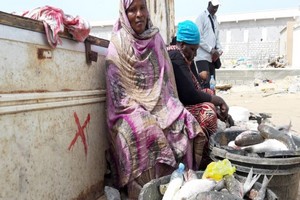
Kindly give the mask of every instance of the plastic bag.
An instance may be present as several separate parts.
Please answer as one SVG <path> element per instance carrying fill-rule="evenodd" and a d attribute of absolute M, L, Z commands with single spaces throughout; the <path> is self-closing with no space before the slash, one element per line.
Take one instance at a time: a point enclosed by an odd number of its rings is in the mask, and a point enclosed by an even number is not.
<path fill-rule="evenodd" d="M 231 163 L 228 159 L 224 159 L 224 160 L 216 162 L 211 162 L 207 167 L 203 174 L 202 178 L 205 179 L 209 178 L 213 179 L 217 181 L 221 180 L 225 175 L 232 175 L 236 170 L 236 168 L 235 167 L 231 165 Z"/>

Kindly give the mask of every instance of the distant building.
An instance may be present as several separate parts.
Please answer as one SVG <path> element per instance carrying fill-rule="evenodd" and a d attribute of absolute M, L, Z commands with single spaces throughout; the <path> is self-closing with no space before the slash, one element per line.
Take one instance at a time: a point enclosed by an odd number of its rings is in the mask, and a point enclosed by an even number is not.
<path fill-rule="evenodd" d="M 221 56 L 224 63 L 230 65 L 234 63 L 238 60 L 247 60 L 255 65 L 265 64 L 268 59 L 273 57 L 284 56 L 288 63 L 297 62 L 293 60 L 293 45 L 296 38 L 293 38 L 294 31 L 299 30 L 299 25 L 294 27 L 300 19 L 300 8 L 294 9 L 276 10 L 245 13 L 226 15 L 218 15 L 218 20 L 220 24 L 220 39 L 225 53 Z M 108 39 L 109 41 L 112 28 L 114 22 L 93 22 L 91 34 L 101 38 Z M 193 17 L 186 18 L 195 21 L 197 16 Z M 186 19 L 176 20 L 176 26 L 180 20 L 181 21 Z"/>
<path fill-rule="evenodd" d="M 220 38 L 224 51 L 223 60 L 227 60 L 246 59 L 250 60 L 256 64 L 262 64 L 269 58 L 280 56 L 284 56 L 289 64 L 292 64 L 292 51 L 293 37 L 290 37 L 293 31 L 291 27 L 297 20 L 300 16 L 300 9 L 289 9 L 287 10 L 277 10 L 260 12 L 239 14 L 219 16 L 220 28 Z M 289 35 L 284 36 L 282 31 L 288 27 Z"/>
<path fill-rule="evenodd" d="M 110 40 L 111 36 L 112 29 L 115 22 L 113 21 L 94 21 L 96 22 L 91 22 L 91 25 L 92 27 L 90 35 L 92 35 L 101 38 L 105 39 Z"/>

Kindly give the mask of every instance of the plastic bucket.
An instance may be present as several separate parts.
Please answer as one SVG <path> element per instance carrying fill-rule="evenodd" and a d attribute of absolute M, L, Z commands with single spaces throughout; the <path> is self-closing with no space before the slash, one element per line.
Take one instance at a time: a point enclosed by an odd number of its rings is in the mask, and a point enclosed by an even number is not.
<path fill-rule="evenodd" d="M 259 154 L 255 157 L 244 155 L 238 151 L 232 151 L 225 148 L 229 142 L 235 139 L 243 130 L 236 131 L 230 131 L 220 132 L 215 134 L 211 136 L 209 143 L 210 149 L 210 157 L 215 161 L 222 160 L 226 157 L 237 169 L 237 174 L 242 176 L 246 176 L 249 172 L 252 167 L 255 174 L 259 174 L 274 175 L 269 184 L 268 188 L 272 190 L 280 199 L 296 200 L 298 194 L 299 180 L 300 158 L 299 154 L 290 157 L 286 156 L 279 157 L 273 158 L 269 158 L 263 157 L 263 154 Z M 298 147 L 300 145 L 300 141 L 299 137 L 293 136 L 295 142 Z M 259 181 L 261 182 L 261 178 Z"/>
<path fill-rule="evenodd" d="M 159 191 L 159 187 L 160 185 L 169 183 L 170 179 L 170 175 L 168 175 L 151 181 L 144 185 L 139 195 L 139 200 L 161 200 L 163 197 Z M 269 189 L 267 189 L 265 200 L 277 200 L 278 198 L 274 192 Z M 257 182 L 257 183 L 254 184 L 253 188 L 257 190 L 259 190 L 261 186 L 261 184 Z M 236 178 L 240 181 L 244 181 L 245 179 L 244 177 L 237 175 L 236 174 Z M 203 171 L 198 171 L 197 174 L 199 178 L 201 178 L 203 174 Z"/>

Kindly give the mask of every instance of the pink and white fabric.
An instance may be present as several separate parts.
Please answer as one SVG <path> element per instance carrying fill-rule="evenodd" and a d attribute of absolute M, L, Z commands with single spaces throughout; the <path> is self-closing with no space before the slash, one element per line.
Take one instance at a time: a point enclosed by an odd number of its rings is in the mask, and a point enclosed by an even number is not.
<path fill-rule="evenodd" d="M 51 47 L 55 48 L 59 43 L 61 46 L 62 42 L 57 33 L 65 31 L 64 30 L 65 27 L 75 40 L 82 42 L 87 38 L 90 32 L 90 27 L 89 22 L 79 17 L 74 17 L 70 15 L 64 14 L 63 10 L 50 6 L 45 6 L 43 7 L 39 7 L 31 11 L 24 12 L 21 16 L 38 20 L 43 22 L 48 42 Z"/>

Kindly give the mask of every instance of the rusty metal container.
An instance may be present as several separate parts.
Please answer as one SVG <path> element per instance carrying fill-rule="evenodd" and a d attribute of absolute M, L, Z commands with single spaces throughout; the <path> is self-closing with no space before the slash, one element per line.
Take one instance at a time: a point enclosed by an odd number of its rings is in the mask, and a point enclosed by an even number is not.
<path fill-rule="evenodd" d="M 106 134 L 105 99 L 105 57 L 108 41 L 89 36 L 84 43 L 75 41 L 68 33 L 60 34 L 62 44 L 53 49 L 48 45 L 42 22 L 0 12 L 0 141 L 0 199 L 94 199 L 102 195 L 104 190 L 104 176 L 106 168 L 105 155 L 104 153 L 107 147 Z"/>

